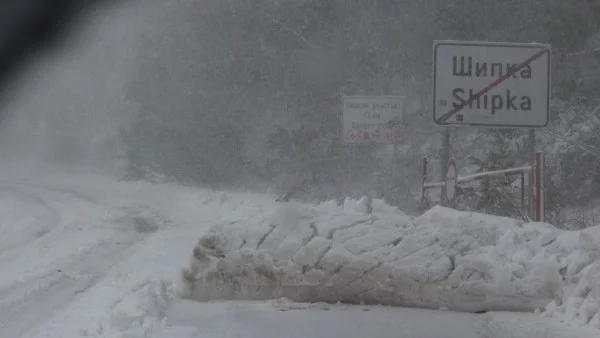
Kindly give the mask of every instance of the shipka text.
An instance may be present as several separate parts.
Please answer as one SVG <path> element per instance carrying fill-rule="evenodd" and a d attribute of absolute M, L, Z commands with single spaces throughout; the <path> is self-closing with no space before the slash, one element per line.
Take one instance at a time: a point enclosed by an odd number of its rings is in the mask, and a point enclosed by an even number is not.
<path fill-rule="evenodd" d="M 456 88 L 452 91 L 453 101 L 452 106 L 457 109 L 464 108 L 489 111 L 494 116 L 498 110 L 532 111 L 532 101 L 530 96 L 517 94 L 513 91 L 509 90 L 499 93 L 493 90 L 490 94 L 477 95 L 483 88 L 472 89 Z M 506 63 L 482 61 L 475 60 L 470 56 L 453 56 L 453 67 L 452 74 L 456 77 L 472 77 L 489 78 L 491 82 L 501 77 L 506 76 L 513 79 L 519 79 L 530 80 L 532 77 L 532 69 L 529 64 L 521 66 L 517 63 Z"/>
<path fill-rule="evenodd" d="M 460 88 L 455 88 L 452 93 L 454 98 L 453 107 L 456 108 L 465 108 L 491 111 L 492 116 L 499 110 L 512 110 L 531 111 L 531 98 L 527 96 L 516 96 L 509 90 L 505 91 L 504 95 L 479 95 L 471 89 L 466 93 L 464 89 Z"/>
<path fill-rule="evenodd" d="M 480 61 L 474 61 L 472 57 L 458 56 L 453 56 L 453 76 L 472 77 L 485 77 L 498 78 L 510 73 L 512 73 L 512 78 L 532 79 L 532 70 L 530 65 L 528 64 L 520 68 L 518 63 L 507 63 Z"/>

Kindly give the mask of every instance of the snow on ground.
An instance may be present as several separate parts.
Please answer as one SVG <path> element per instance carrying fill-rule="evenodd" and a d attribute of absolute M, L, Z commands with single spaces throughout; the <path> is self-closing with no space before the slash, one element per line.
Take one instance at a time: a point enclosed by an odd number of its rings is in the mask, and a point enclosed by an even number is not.
<path fill-rule="evenodd" d="M 237 337 L 287 337 L 291 338 L 320 337 L 360 338 L 365 337 L 390 338 L 436 337 L 481 338 L 484 331 L 476 316 L 461 313 L 367 306 L 353 306 L 318 304 L 301 304 L 283 300 L 276 300 L 264 302 L 230 302 L 202 303 L 177 300 L 167 312 L 167 316 L 174 318 L 158 338 L 183 337 L 181 338 L 204 337 L 232 338 Z M 435 325 L 425 324 L 434 318 L 437 320 Z M 421 325 L 409 325 L 416 322 Z"/>
<path fill-rule="evenodd" d="M 449 309 L 463 311 L 531 311 L 543 309 L 549 304 L 547 315 L 556 316 L 562 314 L 598 328 L 598 295 L 597 261 L 600 251 L 599 227 L 577 232 L 560 231 L 547 224 L 533 223 L 523 224 L 515 220 L 436 207 L 416 219 L 375 200 L 373 215 L 366 214 L 365 201 L 347 200 L 344 206 L 329 202 L 315 206 L 292 204 L 282 205 L 262 222 L 249 221 L 217 225 L 201 238 L 194 250 L 191 264 L 184 274 L 190 298 L 198 300 L 230 299 L 261 300 L 283 297 L 302 302 L 344 302 Z"/>
<path fill-rule="evenodd" d="M 3 187 L 0 191 L 0 252 L 15 248 L 45 234 L 50 231 L 56 222 L 56 216 L 53 210 L 35 197 L 24 193 Z"/>
<path fill-rule="evenodd" d="M 0 197 L 11 207 L 0 220 L 0 229 L 10 229 L 19 242 L 18 246 L 10 245 L 10 240 L 4 241 L 0 251 L 0 337 L 79 337 L 84 336 L 113 337 L 129 331 L 129 337 L 146 337 L 142 330 L 151 330 L 152 314 L 160 315 L 159 308 L 174 297 L 181 270 L 199 235 L 218 222 L 228 222 L 251 215 L 264 213 L 265 201 L 275 199 L 270 195 L 215 193 L 169 185 L 121 182 L 95 177 L 67 177 L 58 175 L 42 180 L 17 179 L 13 176 L 0 182 Z"/>
<path fill-rule="evenodd" d="M 591 263 L 599 229 L 566 233 L 543 224 L 520 224 L 514 220 L 437 208 L 416 219 L 375 200 L 373 215 L 366 215 L 364 201 L 347 200 L 342 208 L 331 202 L 318 205 L 273 202 L 275 196 L 248 193 L 214 192 L 165 184 L 126 182 L 92 176 L 57 175 L 32 180 L 14 175 L 0 182 L 0 199 L 5 202 L 0 227 L 15 234 L 15 243 L 2 239 L 0 249 L 0 337 L 102 337 L 155 338 L 307 336 L 322 337 L 525 337 L 544 337 L 534 332 L 553 332 L 555 337 L 596 337 L 598 281 L 596 267 Z M 466 310 L 521 309 L 546 308 L 544 315 L 515 313 L 476 314 L 360 305 L 330 305 L 317 301 L 385 303 Z M 194 290 L 180 277 L 194 247 L 196 256 L 208 258 L 190 261 L 195 274 Z M 310 272 L 320 269 L 338 289 L 317 286 L 324 274 Z M 226 283 L 208 293 L 211 277 Z M 191 302 L 181 298 L 187 294 L 210 302 Z M 584 329 L 560 322 L 588 324 Z M 215 271 L 226 270 L 232 275 L 225 278 Z M 395 263 L 392 277 L 384 268 Z M 244 268 L 238 264 L 242 258 L 251 263 Z M 285 320 L 287 326 L 279 330 L 276 324 Z M 199 237 L 203 235 L 203 246 L 197 247 Z M 217 265 L 206 268 L 203 264 L 210 262 Z"/>
<path fill-rule="evenodd" d="M 597 337 L 597 332 L 587 331 L 534 314 L 492 312 L 482 315 L 445 311 L 369 306 L 332 305 L 321 303 L 310 304 L 296 303 L 282 298 L 273 301 L 253 302 L 203 302 L 175 301 L 165 314 L 169 318 L 168 323 L 155 332 L 157 338 L 179 337 L 184 338 L 215 337 L 223 338 L 244 337 L 284 337 L 297 338 L 312 337 L 361 338 L 365 337 L 388 338 L 477 338 L 585 338 Z"/>

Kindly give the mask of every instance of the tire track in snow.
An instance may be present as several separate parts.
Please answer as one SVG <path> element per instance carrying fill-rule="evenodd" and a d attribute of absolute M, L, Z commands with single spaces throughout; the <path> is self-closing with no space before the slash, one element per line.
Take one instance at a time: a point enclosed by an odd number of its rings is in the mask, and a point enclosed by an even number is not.
<path fill-rule="evenodd" d="M 31 242 L 38 240 L 46 235 L 59 225 L 61 220 L 60 213 L 53 208 L 43 199 L 33 194 L 22 191 L 16 188 L 3 185 L 0 185 L 0 191 L 5 191 L 13 195 L 18 196 L 17 198 L 24 200 L 39 207 L 43 212 L 47 218 L 44 219 L 43 225 L 38 225 L 39 229 L 30 241 Z M 23 241 L 14 243 L 2 250 L 0 250 L 0 265 L 4 261 L 10 258 L 10 252 L 15 248 L 27 244 Z"/>
<path fill-rule="evenodd" d="M 0 325 L 0 338 L 18 337 L 42 322 L 60 309 L 72 302 L 79 294 L 94 286 L 108 271 L 115 263 L 127 256 L 128 252 L 140 237 L 136 235 L 131 235 L 125 240 L 118 240 L 117 238 L 104 242 L 81 255 L 71 264 L 63 268 L 47 274 L 39 281 L 37 279 L 18 286 L 17 290 L 9 290 L 0 295 L 0 317 L 2 321 Z"/>
<path fill-rule="evenodd" d="M 41 324 L 61 309 L 65 307 L 80 295 L 98 283 L 108 272 L 115 265 L 133 253 L 135 245 L 158 229 L 158 225 L 154 221 L 129 210 L 125 207 L 115 213 L 111 219 L 105 220 L 115 224 L 120 224 L 119 229 L 108 229 L 115 234 L 80 253 L 73 253 L 75 259 L 71 259 L 58 269 L 41 274 L 0 290 L 0 338 L 13 338 L 21 336 Z M 91 198 L 84 198 L 81 194 L 70 191 L 61 191 L 50 188 L 44 188 L 40 186 L 25 191 L 17 187 L 5 187 L 13 193 L 26 195 L 47 206 L 53 213 L 53 227 L 55 231 L 62 226 L 60 209 L 64 206 L 68 210 L 73 208 L 72 202 L 75 206 L 82 204 L 95 208 L 107 209 Z M 52 203 L 48 202 L 53 195 L 60 196 L 61 202 L 57 210 L 54 198 Z M 19 252 L 15 251 L 14 256 L 18 256 Z M 87 216 L 78 214 L 78 217 Z M 97 221 L 93 219 L 85 221 Z"/>

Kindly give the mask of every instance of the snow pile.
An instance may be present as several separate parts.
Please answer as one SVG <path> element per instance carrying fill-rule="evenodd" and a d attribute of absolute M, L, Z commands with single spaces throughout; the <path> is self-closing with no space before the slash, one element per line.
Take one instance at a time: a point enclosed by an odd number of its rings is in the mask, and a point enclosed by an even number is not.
<path fill-rule="evenodd" d="M 203 301 L 219 299 L 263 300 L 284 297 L 298 302 L 359 303 L 448 309 L 471 312 L 501 310 L 530 311 L 543 308 L 554 301 L 559 302 L 565 297 L 563 290 L 597 258 L 592 242 L 581 239 L 582 234 L 559 231 L 548 224 L 534 223 L 525 224 L 512 219 L 457 211 L 437 206 L 418 218 L 411 217 L 379 200 L 373 200 L 373 214 L 366 214 L 366 200 L 345 200 L 343 207 L 332 201 L 315 206 L 291 203 L 283 204 L 269 216 L 259 221 L 217 224 L 202 238 L 194 249 L 191 266 L 183 271 L 188 297 Z"/>
<path fill-rule="evenodd" d="M 563 297 L 559 300 L 551 302 L 546 308 L 544 315 L 570 321 L 600 329 L 600 225 L 586 230 L 576 232 L 580 243 L 585 243 L 585 249 L 573 248 L 573 242 L 574 238 L 571 236 L 570 240 L 563 244 L 567 250 L 572 250 L 572 254 L 563 260 L 562 268 L 565 273 L 565 286 L 563 290 Z"/>
<path fill-rule="evenodd" d="M 149 337 L 158 325 L 164 326 L 165 312 L 175 295 L 171 284 L 160 280 L 156 280 L 143 283 L 138 288 L 115 304 L 110 317 L 110 329 L 116 334 L 112 335 L 116 338 L 140 338 Z"/>

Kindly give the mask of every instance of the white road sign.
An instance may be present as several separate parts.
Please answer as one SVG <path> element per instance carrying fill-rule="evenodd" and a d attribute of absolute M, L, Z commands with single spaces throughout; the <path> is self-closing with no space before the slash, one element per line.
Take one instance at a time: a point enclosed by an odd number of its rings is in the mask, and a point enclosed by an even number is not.
<path fill-rule="evenodd" d="M 506 127 L 519 127 L 538 128 L 548 125 L 549 115 L 550 77 L 550 45 L 540 44 L 502 43 L 453 41 L 434 41 L 434 68 L 433 72 L 434 88 L 433 118 L 437 125 L 464 125 Z"/>
<path fill-rule="evenodd" d="M 397 126 L 400 122 L 403 116 L 403 98 L 396 96 L 381 96 L 377 97 L 363 96 L 349 96 L 343 98 L 343 135 L 345 143 L 392 143 L 399 142 L 402 137 L 400 130 Z"/>

